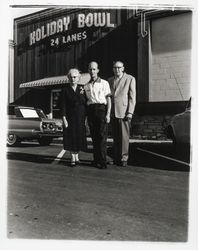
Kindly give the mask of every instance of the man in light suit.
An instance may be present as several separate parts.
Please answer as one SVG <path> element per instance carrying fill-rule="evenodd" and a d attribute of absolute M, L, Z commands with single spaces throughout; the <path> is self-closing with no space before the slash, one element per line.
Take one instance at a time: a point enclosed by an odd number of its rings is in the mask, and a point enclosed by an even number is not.
<path fill-rule="evenodd" d="M 116 165 L 126 167 L 127 165 L 129 147 L 130 127 L 131 120 L 133 115 L 136 103 L 136 82 L 135 78 L 131 75 L 124 73 L 124 65 L 122 61 L 117 61 L 113 63 L 113 68 L 114 76 L 109 79 L 110 86 L 112 95 L 112 125 L 114 145 L 114 162 Z"/>

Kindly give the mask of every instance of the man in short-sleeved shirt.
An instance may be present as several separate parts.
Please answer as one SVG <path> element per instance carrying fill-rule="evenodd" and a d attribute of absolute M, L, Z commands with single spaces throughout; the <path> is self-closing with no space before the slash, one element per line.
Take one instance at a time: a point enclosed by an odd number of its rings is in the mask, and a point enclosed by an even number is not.
<path fill-rule="evenodd" d="M 90 62 L 88 68 L 91 79 L 84 87 L 87 99 L 88 111 L 88 122 L 92 139 L 93 145 L 93 158 L 94 158 L 93 162 L 94 166 L 98 167 L 103 169 L 107 167 L 106 162 L 106 153 L 107 131 L 107 125 L 110 121 L 111 101 L 111 92 L 110 87 L 108 82 L 98 77 L 99 70 L 97 62 Z"/>

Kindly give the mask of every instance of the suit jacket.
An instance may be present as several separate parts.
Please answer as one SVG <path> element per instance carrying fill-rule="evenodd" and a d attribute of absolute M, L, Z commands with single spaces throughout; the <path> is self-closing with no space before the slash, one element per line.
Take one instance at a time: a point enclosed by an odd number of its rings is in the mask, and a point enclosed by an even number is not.
<path fill-rule="evenodd" d="M 135 108 L 136 102 L 136 82 L 135 78 L 131 75 L 124 73 L 121 79 L 117 83 L 113 80 L 116 78 L 112 77 L 109 80 L 112 96 L 112 110 L 114 113 L 116 118 L 124 118 L 128 113 L 133 114 Z"/>

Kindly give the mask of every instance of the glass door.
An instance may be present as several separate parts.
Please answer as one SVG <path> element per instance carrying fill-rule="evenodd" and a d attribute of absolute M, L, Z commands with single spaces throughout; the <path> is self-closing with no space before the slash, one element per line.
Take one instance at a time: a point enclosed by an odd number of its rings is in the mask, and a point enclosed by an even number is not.
<path fill-rule="evenodd" d="M 51 118 L 61 118 L 61 89 L 53 89 L 51 92 Z"/>

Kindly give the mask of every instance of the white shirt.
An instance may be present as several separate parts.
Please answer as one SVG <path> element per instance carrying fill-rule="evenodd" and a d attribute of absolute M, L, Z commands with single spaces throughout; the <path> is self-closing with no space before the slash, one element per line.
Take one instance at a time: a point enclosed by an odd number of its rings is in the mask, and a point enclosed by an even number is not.
<path fill-rule="evenodd" d="M 107 102 L 106 98 L 109 96 L 111 96 L 111 92 L 109 84 L 107 81 L 100 78 L 97 78 L 97 80 L 93 82 L 88 82 L 84 87 L 85 92 L 88 100 L 87 103 L 88 105 L 93 104 L 107 104 Z"/>

